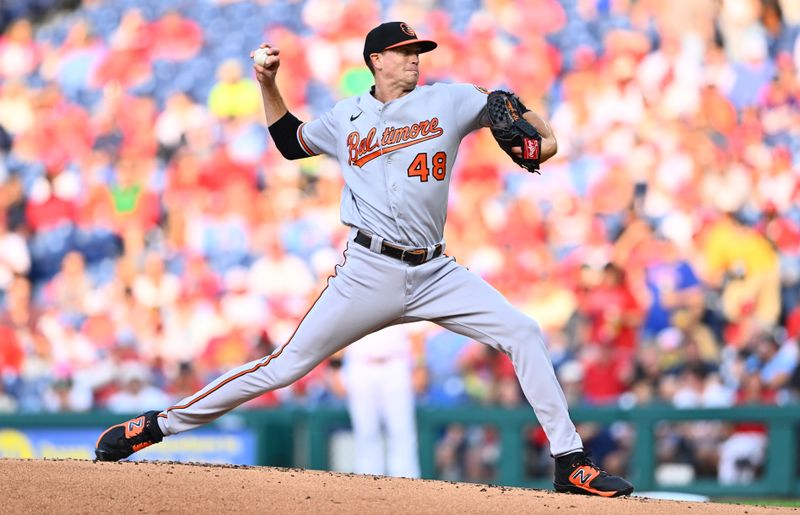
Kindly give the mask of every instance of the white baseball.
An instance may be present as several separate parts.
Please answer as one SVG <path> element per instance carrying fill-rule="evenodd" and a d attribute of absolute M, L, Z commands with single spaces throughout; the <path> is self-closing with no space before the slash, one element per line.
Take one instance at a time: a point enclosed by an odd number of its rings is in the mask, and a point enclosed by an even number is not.
<path fill-rule="evenodd" d="M 260 48 L 255 51 L 253 55 L 253 59 L 255 63 L 263 66 L 266 60 L 269 55 L 269 48 Z"/>

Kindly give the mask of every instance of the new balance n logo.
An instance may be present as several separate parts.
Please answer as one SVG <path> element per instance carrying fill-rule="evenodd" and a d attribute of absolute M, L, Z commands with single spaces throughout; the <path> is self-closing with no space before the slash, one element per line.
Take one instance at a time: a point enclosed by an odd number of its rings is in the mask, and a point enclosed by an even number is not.
<path fill-rule="evenodd" d="M 572 474 L 571 479 L 574 484 L 587 485 L 592 478 L 594 477 L 594 473 L 584 468 L 580 468 Z"/>
<path fill-rule="evenodd" d="M 145 418 L 146 417 L 142 416 L 135 419 L 128 421 L 125 428 L 125 434 L 126 438 L 130 438 L 135 436 L 139 434 L 144 430 L 145 424 Z"/>

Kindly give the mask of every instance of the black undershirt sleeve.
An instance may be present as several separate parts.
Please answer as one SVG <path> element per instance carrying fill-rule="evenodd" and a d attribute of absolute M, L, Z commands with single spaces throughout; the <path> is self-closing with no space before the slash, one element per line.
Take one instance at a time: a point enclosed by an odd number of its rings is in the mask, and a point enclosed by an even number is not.
<path fill-rule="evenodd" d="M 309 157 L 309 155 L 300 144 L 297 137 L 297 129 L 303 123 L 288 111 L 285 115 L 269 126 L 269 132 L 276 146 L 284 158 L 291 160 Z"/>

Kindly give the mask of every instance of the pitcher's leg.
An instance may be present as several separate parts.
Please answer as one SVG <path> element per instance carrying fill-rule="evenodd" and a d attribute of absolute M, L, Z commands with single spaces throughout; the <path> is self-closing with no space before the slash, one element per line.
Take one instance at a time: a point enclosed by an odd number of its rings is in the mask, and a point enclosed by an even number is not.
<path fill-rule="evenodd" d="M 515 308 L 498 292 L 482 279 L 452 261 L 423 283 L 418 301 L 406 315 L 428 319 L 450 330 L 467 336 L 501 351 L 510 357 L 525 396 L 531 405 L 550 442 L 551 453 L 555 456 L 583 448 L 582 443 L 569 416 L 567 402 L 557 379 L 538 324 Z M 446 280 L 438 280 L 436 276 L 446 276 Z"/>
<path fill-rule="evenodd" d="M 243 403 L 269 391 L 289 385 L 306 374 L 324 359 L 354 341 L 386 325 L 398 317 L 402 308 L 402 298 L 388 293 L 402 284 L 402 276 L 396 276 L 371 266 L 362 253 L 347 251 L 347 264 L 341 267 L 301 322 L 295 332 L 285 345 L 273 354 L 231 370 L 195 394 L 186 398 L 159 414 L 159 426 L 165 435 L 183 432 L 205 424 L 223 415 Z"/>

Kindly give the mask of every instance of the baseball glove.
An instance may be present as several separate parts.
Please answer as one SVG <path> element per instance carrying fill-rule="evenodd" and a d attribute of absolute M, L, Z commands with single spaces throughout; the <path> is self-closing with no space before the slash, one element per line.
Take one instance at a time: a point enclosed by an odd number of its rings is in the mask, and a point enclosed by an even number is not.
<path fill-rule="evenodd" d="M 542 139 L 538 131 L 521 115 L 530 110 L 525 107 L 517 96 L 512 93 L 498 90 L 490 93 L 487 99 L 487 105 L 491 132 L 501 148 L 511 157 L 513 161 L 530 172 L 539 173 L 540 152 Z M 511 148 L 519 146 L 522 150 L 522 156 L 515 155 Z"/>

